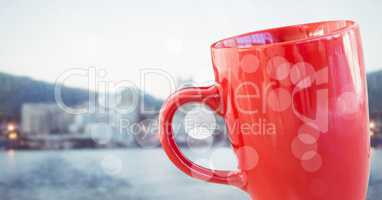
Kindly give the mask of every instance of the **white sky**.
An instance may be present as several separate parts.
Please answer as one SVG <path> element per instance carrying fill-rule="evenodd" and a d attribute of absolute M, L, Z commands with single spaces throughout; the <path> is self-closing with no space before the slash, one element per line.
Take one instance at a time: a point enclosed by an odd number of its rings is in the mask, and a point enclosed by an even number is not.
<path fill-rule="evenodd" d="M 164 0 L 160 1 L 139 0 L 133 1 L 111 0 L 106 1 L 86 0 L 0 0 L 0 71 L 15 74 L 29 76 L 36 79 L 53 82 L 66 70 L 75 67 L 86 67 L 93 66 L 107 70 L 106 78 L 112 80 L 129 80 L 139 85 L 139 71 L 146 67 L 162 69 L 174 76 L 191 77 L 201 83 L 210 82 L 214 79 L 211 64 L 209 45 L 215 41 L 233 35 L 271 27 L 331 19 L 353 19 L 360 23 L 362 31 L 367 70 L 372 71 L 382 68 L 381 52 L 382 44 L 382 2 L 378 0 L 322 0 L 314 1 L 292 0 L 209 0 Z M 154 77 L 147 85 L 148 91 L 165 98 L 169 92 L 162 79 Z M 67 82 L 71 85 L 84 87 L 85 80 L 76 79 Z"/>

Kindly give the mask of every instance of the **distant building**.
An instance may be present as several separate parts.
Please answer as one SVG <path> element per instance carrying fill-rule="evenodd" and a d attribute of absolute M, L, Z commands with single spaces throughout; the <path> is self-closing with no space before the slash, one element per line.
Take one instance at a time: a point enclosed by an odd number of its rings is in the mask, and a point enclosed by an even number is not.
<path fill-rule="evenodd" d="M 94 112 L 91 112 L 75 116 L 73 122 L 70 126 L 70 132 L 83 134 L 90 137 L 94 137 L 98 141 L 97 137 L 101 143 L 105 143 L 105 139 L 111 142 L 116 142 L 131 146 L 135 137 L 139 134 L 139 129 L 138 127 L 143 120 L 150 119 L 156 119 L 162 102 L 149 95 L 142 96 L 141 90 L 128 89 L 115 93 L 108 94 L 107 96 L 98 96 L 97 101 L 93 103 L 88 102 L 80 107 L 87 108 L 91 107 Z"/>
<path fill-rule="evenodd" d="M 27 103 L 22 105 L 21 114 L 21 129 L 23 133 L 30 136 L 35 135 L 43 135 L 55 133 L 67 133 L 68 131 L 69 125 L 73 123 L 74 116 L 64 111 L 58 106 L 56 104 L 34 103 Z"/>
<path fill-rule="evenodd" d="M 87 102 L 72 109 L 77 110 L 87 110 L 82 114 L 71 114 L 61 109 L 58 105 L 53 103 L 49 104 L 41 103 L 27 103 L 22 106 L 21 113 L 21 129 L 23 133 L 28 136 L 42 136 L 52 134 L 60 134 L 92 138 L 106 145 L 113 145 L 110 143 L 117 143 L 126 146 L 132 144 L 136 135 L 139 134 L 141 122 L 147 120 L 156 119 L 162 103 L 162 101 L 157 99 L 138 90 L 131 89 L 127 89 L 117 93 L 109 94 L 102 96 L 98 95 L 96 102 Z"/>

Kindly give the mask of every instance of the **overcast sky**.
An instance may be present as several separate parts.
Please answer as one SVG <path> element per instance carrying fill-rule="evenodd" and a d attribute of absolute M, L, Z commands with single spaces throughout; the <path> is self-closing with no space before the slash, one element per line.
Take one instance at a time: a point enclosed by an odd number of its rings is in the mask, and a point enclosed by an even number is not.
<path fill-rule="evenodd" d="M 353 19 L 360 23 L 362 32 L 367 71 L 382 69 L 382 23 L 382 2 L 378 0 L 344 0 L 340 1 L 330 0 L 307 1 L 297 0 L 209 0 L 151 0 L 122 1 L 118 0 L 97 1 L 93 0 L 0 0 L 0 71 L 53 82 L 66 70 L 75 67 L 85 67 L 94 66 L 100 69 L 105 69 L 107 80 L 129 80 L 138 85 L 140 70 L 147 67 L 163 69 L 173 76 L 192 77 L 202 84 L 213 80 L 209 46 L 216 40 L 242 33 L 271 27 L 331 19 Z M 168 91 L 159 77 L 149 83 L 150 92 L 163 97 L 168 96 Z M 86 80 L 68 80 L 70 85 L 83 87 Z"/>

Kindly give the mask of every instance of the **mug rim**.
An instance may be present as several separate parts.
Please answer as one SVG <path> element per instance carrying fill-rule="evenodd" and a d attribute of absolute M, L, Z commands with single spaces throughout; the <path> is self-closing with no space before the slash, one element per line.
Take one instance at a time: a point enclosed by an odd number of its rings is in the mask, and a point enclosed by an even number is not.
<path fill-rule="evenodd" d="M 210 46 L 211 50 L 226 49 L 242 51 L 249 50 L 257 49 L 261 49 L 274 46 L 281 46 L 293 44 L 297 44 L 306 43 L 319 40 L 325 39 L 329 39 L 342 36 L 345 32 L 359 28 L 359 24 L 352 20 L 329 20 L 325 21 L 321 21 L 291 25 L 263 29 L 233 36 L 215 42 Z M 320 25 L 329 24 L 334 23 L 338 24 L 342 23 L 347 24 L 341 28 L 335 29 L 327 33 L 320 35 L 310 36 L 303 38 L 293 39 L 289 40 L 272 42 L 264 44 L 251 44 L 247 46 L 240 46 L 235 44 L 234 46 L 224 46 L 220 44 L 230 41 L 237 42 L 239 38 L 248 37 L 257 34 L 262 33 L 266 33 L 291 29 L 296 29 L 308 26 L 313 26 Z"/>

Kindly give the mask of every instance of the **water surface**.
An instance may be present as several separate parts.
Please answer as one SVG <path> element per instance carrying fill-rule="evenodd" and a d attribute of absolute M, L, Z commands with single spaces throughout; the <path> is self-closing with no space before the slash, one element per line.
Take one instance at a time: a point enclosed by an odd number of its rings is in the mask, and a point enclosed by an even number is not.
<path fill-rule="evenodd" d="M 159 200 L 178 199 L 187 200 L 204 199 L 215 200 L 248 199 L 247 195 L 237 189 L 228 186 L 211 184 L 192 179 L 180 172 L 169 162 L 161 149 L 129 149 L 127 150 L 95 150 L 51 151 L 6 151 L 0 152 L 0 189 L 1 199 L 14 200 L 48 200 L 52 199 L 69 200 Z M 382 195 L 382 150 L 373 150 L 373 157 L 368 200 L 378 200 Z"/>

